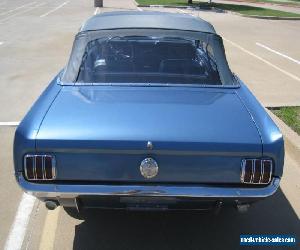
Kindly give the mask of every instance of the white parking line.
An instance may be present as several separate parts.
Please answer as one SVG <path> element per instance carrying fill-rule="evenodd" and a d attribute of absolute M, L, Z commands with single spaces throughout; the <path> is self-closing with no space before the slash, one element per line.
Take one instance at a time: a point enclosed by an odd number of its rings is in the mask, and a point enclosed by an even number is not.
<path fill-rule="evenodd" d="M 187 10 L 183 10 L 178 8 L 177 10 L 182 13 L 185 14 L 193 16 L 193 17 L 197 17 L 197 15 L 192 12 L 188 12 Z"/>
<path fill-rule="evenodd" d="M 143 11 L 143 9 L 139 7 L 137 7 L 138 12 L 139 11 Z"/>
<path fill-rule="evenodd" d="M 266 49 L 267 50 L 283 57 L 294 62 L 298 64 L 300 64 L 300 61 L 290 57 L 284 54 L 270 48 L 260 43 L 256 42 L 256 45 Z"/>
<path fill-rule="evenodd" d="M 5 243 L 4 250 L 17 250 L 21 249 L 22 245 L 25 235 L 29 220 L 29 217 L 31 213 L 34 206 L 34 203 L 36 199 L 32 196 L 25 193 L 24 193 L 19 204 L 19 206 L 13 223 L 8 237 Z"/>
<path fill-rule="evenodd" d="M 36 3 L 37 2 L 33 2 L 26 4 L 18 7 L 14 9 L 4 12 L 0 13 L 0 16 L 8 14 L 12 12 L 16 11 L 25 7 L 27 7 Z"/>
<path fill-rule="evenodd" d="M 0 24 L 1 24 L 6 21 L 12 18 L 13 17 L 17 16 L 24 13 L 34 10 L 34 9 L 39 7 L 43 5 L 45 5 L 45 3 L 40 3 L 42 4 L 39 4 L 35 6 L 30 6 L 28 10 L 27 8 L 26 10 L 15 13 L 14 14 L 9 16 L 2 19 L 0 19 Z"/>
<path fill-rule="evenodd" d="M 100 10 L 98 6 L 95 10 L 94 15 L 97 15 L 99 10 Z"/>
<path fill-rule="evenodd" d="M 284 74 L 295 80 L 300 82 L 300 78 L 295 75 L 284 70 L 275 65 L 268 61 L 247 50 L 239 45 L 223 37 L 223 41 L 224 40 L 234 46 L 246 53 L 252 56 L 268 65 L 274 68 Z"/>
<path fill-rule="evenodd" d="M 21 122 L 0 122 L 0 126 L 18 126 L 20 123 Z"/>
<path fill-rule="evenodd" d="M 69 3 L 71 1 L 67 1 L 63 3 L 55 8 L 44 14 L 40 16 L 41 18 L 45 17 L 61 8 Z"/>

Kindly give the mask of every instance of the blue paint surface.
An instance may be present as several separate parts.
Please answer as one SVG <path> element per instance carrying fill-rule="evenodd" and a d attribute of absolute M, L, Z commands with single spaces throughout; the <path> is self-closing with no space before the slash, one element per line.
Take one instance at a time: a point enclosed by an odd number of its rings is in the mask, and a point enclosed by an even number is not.
<path fill-rule="evenodd" d="M 36 103 L 18 128 L 15 140 L 15 161 L 16 171 L 22 171 L 22 158 L 25 153 L 39 152 L 55 154 L 57 161 L 57 180 L 64 180 L 143 182 L 202 183 L 240 183 L 240 163 L 243 158 L 259 157 L 271 157 L 275 163 L 275 176 L 281 176 L 283 164 L 283 142 L 281 134 L 274 123 L 246 87 L 241 83 L 241 88 L 211 88 L 172 86 L 168 87 L 126 86 L 60 86 L 54 81 Z M 159 174 L 151 180 L 145 180 L 139 172 L 140 162 L 147 157 L 153 157 L 159 164 Z M 153 150 L 147 149 L 147 141 L 153 142 Z"/>

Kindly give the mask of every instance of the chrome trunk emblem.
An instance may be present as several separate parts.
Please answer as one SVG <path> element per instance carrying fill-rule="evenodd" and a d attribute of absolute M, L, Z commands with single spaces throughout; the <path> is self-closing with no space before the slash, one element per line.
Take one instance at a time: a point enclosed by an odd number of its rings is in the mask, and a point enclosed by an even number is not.
<path fill-rule="evenodd" d="M 158 165 L 156 161 L 152 158 L 145 158 L 141 163 L 140 167 L 140 171 L 143 176 L 148 179 L 155 177 L 158 173 Z"/>
<path fill-rule="evenodd" d="M 148 141 L 147 144 L 147 149 L 152 150 L 153 149 L 153 145 L 151 141 Z"/>

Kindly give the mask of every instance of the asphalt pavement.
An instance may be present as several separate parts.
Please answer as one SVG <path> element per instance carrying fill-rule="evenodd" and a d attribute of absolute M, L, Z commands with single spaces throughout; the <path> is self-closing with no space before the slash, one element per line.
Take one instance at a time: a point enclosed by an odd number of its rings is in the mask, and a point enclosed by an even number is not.
<path fill-rule="evenodd" d="M 0 249 L 12 242 L 9 249 L 81 249 L 239 249 L 239 235 L 243 233 L 279 233 L 300 235 L 300 164 L 286 151 L 285 168 L 280 190 L 272 197 L 254 205 L 247 214 L 237 214 L 234 209 L 226 208 L 217 216 L 208 213 L 184 212 L 149 213 L 118 211 L 89 211 L 85 220 L 77 220 L 69 217 L 62 208 L 52 211 L 47 211 L 42 203 L 35 200 L 29 212 L 21 205 L 26 198 L 14 180 L 13 171 L 12 146 L 15 127 L 10 125 L 19 122 L 49 82 L 67 62 L 74 36 L 83 22 L 95 13 L 117 10 L 133 9 L 146 12 L 150 8 L 137 8 L 132 0 L 104 0 L 105 7 L 94 9 L 92 0 L 35 0 L 23 0 L 5 1 L 1 0 L 0 5 L 0 129 L 0 191 Z M 264 106 L 300 105 L 300 52 L 299 48 L 300 32 L 300 21 L 287 21 L 252 19 L 229 14 L 210 11 L 200 11 L 172 9 L 151 8 L 151 10 L 187 13 L 205 19 L 213 24 L 220 35 L 224 37 L 224 43 L 229 63 L 232 69 L 248 85 Z M 25 224 L 21 227 L 16 226 L 20 220 Z M 29 213 L 28 220 L 23 215 Z"/>

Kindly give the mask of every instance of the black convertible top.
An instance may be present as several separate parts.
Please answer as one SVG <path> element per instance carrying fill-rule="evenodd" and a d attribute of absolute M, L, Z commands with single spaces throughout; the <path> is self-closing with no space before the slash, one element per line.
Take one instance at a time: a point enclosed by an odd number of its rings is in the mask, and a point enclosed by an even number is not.
<path fill-rule="evenodd" d="M 81 29 L 81 31 L 93 31 L 97 30 L 118 29 L 145 28 L 166 29 L 170 29 L 190 31 L 195 31 L 216 34 L 215 30 L 211 24 L 199 18 L 196 18 L 190 15 L 185 14 L 169 13 L 163 12 L 145 11 L 141 12 L 137 11 L 119 11 L 117 12 L 108 12 L 96 15 L 88 19 L 84 24 Z"/>

